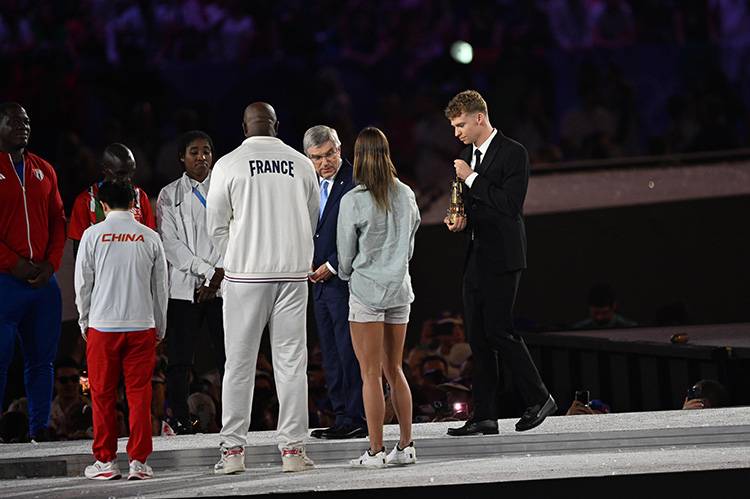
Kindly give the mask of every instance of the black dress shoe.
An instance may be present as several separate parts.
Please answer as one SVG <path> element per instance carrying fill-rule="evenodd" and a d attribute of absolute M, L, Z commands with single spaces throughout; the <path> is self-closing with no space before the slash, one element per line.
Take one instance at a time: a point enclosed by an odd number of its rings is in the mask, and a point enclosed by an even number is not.
<path fill-rule="evenodd" d="M 340 426 L 338 427 L 330 428 L 322 433 L 321 438 L 328 439 L 343 439 L 362 438 L 368 436 L 368 431 L 366 426 Z"/>
<path fill-rule="evenodd" d="M 330 430 L 334 429 L 334 427 L 331 427 L 327 428 L 321 428 L 312 430 L 310 434 L 311 437 L 321 439 L 319 438 L 324 438 L 323 436 L 324 432 L 330 431 Z"/>
<path fill-rule="evenodd" d="M 534 428 L 542 423 L 546 417 L 551 415 L 557 412 L 558 408 L 555 401 L 551 395 L 550 395 L 544 403 L 527 408 L 519 421 L 517 422 L 515 427 L 516 431 L 525 431 Z"/>
<path fill-rule="evenodd" d="M 453 436 L 461 436 L 483 434 L 498 434 L 498 425 L 497 420 L 486 419 L 484 420 L 469 420 L 461 427 L 448 429 L 447 434 Z"/>
<path fill-rule="evenodd" d="M 199 420 L 190 417 L 186 419 L 172 419 L 167 422 L 173 430 L 176 435 L 192 435 L 197 433 L 199 428 Z"/>

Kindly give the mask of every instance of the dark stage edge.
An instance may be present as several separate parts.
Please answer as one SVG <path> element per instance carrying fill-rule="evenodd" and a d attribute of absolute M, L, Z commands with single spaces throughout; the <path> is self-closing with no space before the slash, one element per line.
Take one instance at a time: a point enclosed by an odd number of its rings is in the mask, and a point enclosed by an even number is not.
<path fill-rule="evenodd" d="M 650 498 L 658 493 L 653 487 L 666 487 L 668 492 L 684 491 L 692 494 L 702 490 L 727 491 L 732 483 L 747 485 L 750 475 L 750 407 L 736 408 L 693 411 L 673 411 L 548 418 L 541 427 L 521 434 L 513 431 L 514 420 L 500 420 L 500 435 L 455 438 L 444 435 L 447 428 L 461 423 L 428 423 L 414 426 L 414 437 L 420 462 L 412 466 L 373 470 L 350 469 L 346 463 L 367 448 L 367 440 L 329 441 L 310 440 L 307 444 L 308 453 L 319 465 L 314 470 L 289 474 L 280 473 L 280 460 L 273 432 L 249 433 L 246 473 L 232 476 L 214 476 L 211 469 L 218 457 L 218 435 L 155 438 L 154 453 L 149 460 L 157 478 L 143 482 L 91 482 L 80 477 L 83 467 L 92 462 L 89 442 L 0 445 L 0 497 L 207 497 L 246 496 L 273 493 L 280 496 L 305 493 L 314 497 L 462 497 L 520 493 L 527 497 L 575 492 L 612 497 L 635 491 Z M 398 427 L 388 426 L 385 433 L 387 446 L 394 445 Z M 127 470 L 125 454 L 120 455 L 120 469 Z M 119 440 L 120 450 L 124 451 L 125 440 Z"/>

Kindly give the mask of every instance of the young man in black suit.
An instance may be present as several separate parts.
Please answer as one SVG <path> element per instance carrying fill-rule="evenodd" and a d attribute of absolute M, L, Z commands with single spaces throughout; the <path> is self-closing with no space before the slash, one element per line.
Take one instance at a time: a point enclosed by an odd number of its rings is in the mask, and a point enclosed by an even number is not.
<path fill-rule="evenodd" d="M 340 201 L 344 194 L 354 187 L 352 166 L 341 157 L 341 143 L 335 130 L 322 124 L 308 129 L 303 138 L 304 151 L 315 167 L 320 185 L 320 214 L 314 237 L 314 252 L 312 273 L 309 278 L 313 285 L 314 308 L 328 393 L 336 418 L 333 427 L 313 430 L 310 435 L 315 438 L 335 439 L 358 438 L 367 436 L 362 396 L 362 383 L 358 361 L 354 353 L 349 328 L 349 292 L 347 283 L 338 278 L 338 257 L 336 243 L 338 214 Z"/>
<path fill-rule="evenodd" d="M 459 217 L 452 225 L 446 216 L 445 223 L 451 232 L 467 231 L 469 238 L 463 285 L 464 311 L 474 362 L 473 396 L 474 406 L 473 415 L 462 427 L 448 429 L 448 435 L 498 434 L 496 397 L 499 377 L 498 357 L 510 370 L 527 408 L 515 427 L 518 432 L 536 427 L 548 416 L 557 412 L 557 406 L 541 379 L 522 338 L 515 333 L 513 325 L 513 308 L 522 270 L 526 267 L 526 240 L 522 209 L 528 186 L 529 164 L 527 151 L 521 144 L 506 137 L 490 124 L 486 102 L 477 91 L 467 90 L 456 95 L 448 104 L 445 113 L 454 129 L 455 137 L 468 146 L 454 162 L 456 174 L 465 184 L 464 200 L 466 217 Z"/>

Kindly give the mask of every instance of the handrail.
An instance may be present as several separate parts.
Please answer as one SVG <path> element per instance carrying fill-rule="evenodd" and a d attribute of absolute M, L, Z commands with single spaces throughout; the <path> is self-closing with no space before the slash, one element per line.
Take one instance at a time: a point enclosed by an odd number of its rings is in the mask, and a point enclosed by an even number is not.
<path fill-rule="evenodd" d="M 750 158 L 750 148 L 743 148 L 739 149 L 662 155 L 639 156 L 556 162 L 532 163 L 531 168 L 531 174 L 545 174 L 580 171 L 587 171 L 626 168 L 638 168 L 660 166 L 682 166 L 708 162 L 715 163 L 729 161 L 738 161 Z"/>

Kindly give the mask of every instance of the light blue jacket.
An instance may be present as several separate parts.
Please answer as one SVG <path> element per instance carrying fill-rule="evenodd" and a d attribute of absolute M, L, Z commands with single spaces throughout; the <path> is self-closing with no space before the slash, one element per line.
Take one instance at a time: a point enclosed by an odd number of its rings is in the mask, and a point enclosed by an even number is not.
<path fill-rule="evenodd" d="M 378 208 L 372 195 L 360 184 L 343 196 L 340 206 L 337 229 L 337 245 L 339 260 L 338 277 L 349 282 L 350 293 L 360 302 L 373 308 L 384 309 L 410 304 L 414 299 L 408 265 L 413 253 L 415 236 L 421 220 L 414 193 L 408 186 L 396 179 L 389 198 L 390 207 L 387 213 Z"/>

